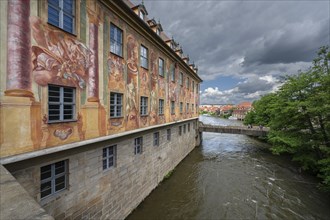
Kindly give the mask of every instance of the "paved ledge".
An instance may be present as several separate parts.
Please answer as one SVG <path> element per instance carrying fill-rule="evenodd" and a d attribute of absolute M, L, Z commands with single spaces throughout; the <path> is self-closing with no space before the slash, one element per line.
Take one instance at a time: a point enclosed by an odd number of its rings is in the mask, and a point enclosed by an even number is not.
<path fill-rule="evenodd" d="M 250 128 L 246 127 L 248 126 L 230 126 L 212 125 L 200 123 L 199 127 L 199 131 L 202 132 L 207 132 L 224 133 L 237 134 L 241 134 L 251 136 L 258 136 L 256 137 L 263 136 L 267 136 L 268 132 L 269 132 L 269 128 L 265 127 L 261 129 L 259 129 L 258 127 Z"/>
<path fill-rule="evenodd" d="M 189 121 L 198 119 L 198 117 L 194 117 L 194 118 L 185 119 L 163 124 L 151 126 L 144 128 L 135 129 L 130 131 L 127 131 L 116 134 L 105 136 L 100 137 L 72 143 L 44 149 L 27 153 L 16 155 L 0 158 L 0 164 L 4 164 L 3 165 L 21 161 L 33 158 L 50 154 L 75 148 L 107 140 L 117 138 L 142 132 L 158 128 L 172 125 L 182 123 Z"/>
<path fill-rule="evenodd" d="M 38 219 L 47 220 L 53 220 L 54 218 L 47 214 L 43 208 L 35 201 L 6 169 L 1 165 L 0 166 L 0 211 L 0 220 L 7 220 L 14 219 L 12 220 L 23 219 L 27 219 L 40 220 Z"/>

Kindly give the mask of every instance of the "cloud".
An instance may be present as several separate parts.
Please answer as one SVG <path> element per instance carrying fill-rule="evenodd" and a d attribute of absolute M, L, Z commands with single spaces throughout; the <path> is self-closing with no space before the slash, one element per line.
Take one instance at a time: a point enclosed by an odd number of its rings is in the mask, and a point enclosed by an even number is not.
<path fill-rule="evenodd" d="M 179 42 L 185 54 L 189 54 L 191 61 L 198 65 L 199 74 L 204 81 L 202 85 L 201 102 L 218 101 L 235 103 L 247 99 L 252 100 L 268 92 L 273 91 L 279 84 L 274 82 L 282 76 L 295 73 L 299 70 L 305 70 L 310 66 L 318 48 L 330 43 L 329 8 L 330 1 L 217 1 L 205 0 L 195 1 L 183 0 L 163 1 L 145 0 L 144 3 L 149 13 L 149 17 L 155 17 L 156 20 L 160 19 L 165 32 Z M 239 79 L 241 83 L 233 85 L 230 91 L 214 86 L 214 80 L 220 80 L 224 76 Z M 142 2 L 139 0 L 134 3 Z"/>

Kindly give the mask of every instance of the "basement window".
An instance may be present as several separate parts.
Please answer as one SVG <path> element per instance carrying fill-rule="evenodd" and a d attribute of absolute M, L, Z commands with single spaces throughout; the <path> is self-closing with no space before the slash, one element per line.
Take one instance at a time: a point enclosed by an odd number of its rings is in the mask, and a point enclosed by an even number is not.
<path fill-rule="evenodd" d="M 159 146 L 159 132 L 155 132 L 154 134 L 153 132 L 153 146 Z"/>
<path fill-rule="evenodd" d="M 103 148 L 103 155 L 102 159 L 103 163 L 103 170 L 106 170 L 110 168 L 115 166 L 116 158 L 116 145 L 112 145 L 114 146 L 111 146 Z"/>
<path fill-rule="evenodd" d="M 137 154 L 142 154 L 143 141 L 143 137 L 137 137 L 139 138 L 135 138 L 134 141 L 134 152 L 135 156 Z"/>
<path fill-rule="evenodd" d="M 67 160 L 63 160 L 49 165 L 44 166 L 40 168 L 40 184 L 41 182 L 40 189 L 41 199 L 43 199 L 47 197 L 55 194 L 66 189 L 68 184 L 67 185 L 68 175 L 68 164 Z"/>

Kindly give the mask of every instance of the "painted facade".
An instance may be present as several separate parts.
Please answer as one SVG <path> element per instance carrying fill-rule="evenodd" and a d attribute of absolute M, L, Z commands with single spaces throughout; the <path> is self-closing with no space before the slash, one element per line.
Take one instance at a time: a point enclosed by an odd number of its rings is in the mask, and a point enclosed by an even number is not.
<path fill-rule="evenodd" d="M 59 146 L 145 127 L 172 122 L 197 116 L 198 98 L 198 85 L 201 81 L 197 74 L 195 69 L 182 60 L 182 56 L 175 53 L 176 48 L 172 48 L 148 26 L 146 21 L 139 20 L 136 9 L 132 10 L 130 3 L 120 1 L 92 0 L 75 0 L 75 23 L 74 34 L 70 34 L 48 23 L 47 1 L 1 1 L 1 27 L 3 31 L 1 35 L 1 128 L 1 157 L 7 157 Z M 75 105 L 74 120 L 63 123 L 49 123 L 48 94 L 48 85 L 56 85 L 75 88 Z M 110 27 L 113 23 L 123 31 L 123 57 L 119 56 L 110 52 Z M 110 118 L 110 92 L 122 93 L 124 98 L 123 103 L 123 117 Z M 147 69 L 140 66 L 140 50 L 141 44 L 148 48 L 149 64 Z M 148 116 L 140 116 L 140 96 L 148 97 Z M 158 58 L 165 60 L 164 77 L 158 74 Z M 159 114 L 159 99 L 164 99 L 164 114 Z M 184 75 L 184 81 L 182 86 L 177 83 L 181 71 Z M 170 104 L 175 101 L 175 114 L 171 114 Z M 174 68 L 175 74 L 175 81 L 170 80 L 170 73 Z M 181 101 L 185 110 L 180 114 L 179 107 Z M 189 89 L 185 82 L 189 77 Z"/>

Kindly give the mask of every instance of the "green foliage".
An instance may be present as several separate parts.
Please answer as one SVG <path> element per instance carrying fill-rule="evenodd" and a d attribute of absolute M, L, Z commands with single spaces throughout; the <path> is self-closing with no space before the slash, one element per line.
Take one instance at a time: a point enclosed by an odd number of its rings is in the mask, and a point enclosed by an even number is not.
<path fill-rule="evenodd" d="M 260 124 L 271 127 L 271 131 L 267 138 L 273 145 L 272 151 L 276 154 L 289 153 L 293 155 L 293 160 L 300 162 L 303 169 L 317 173 L 319 177 L 323 179 L 322 183 L 324 188 L 330 190 L 330 74 L 329 67 L 330 53 L 328 47 L 321 47 L 312 66 L 307 72 L 299 72 L 295 75 L 286 77 L 284 83 L 277 92 L 265 96 L 253 103 L 254 110 L 248 113 L 245 119 L 245 124 Z"/>

